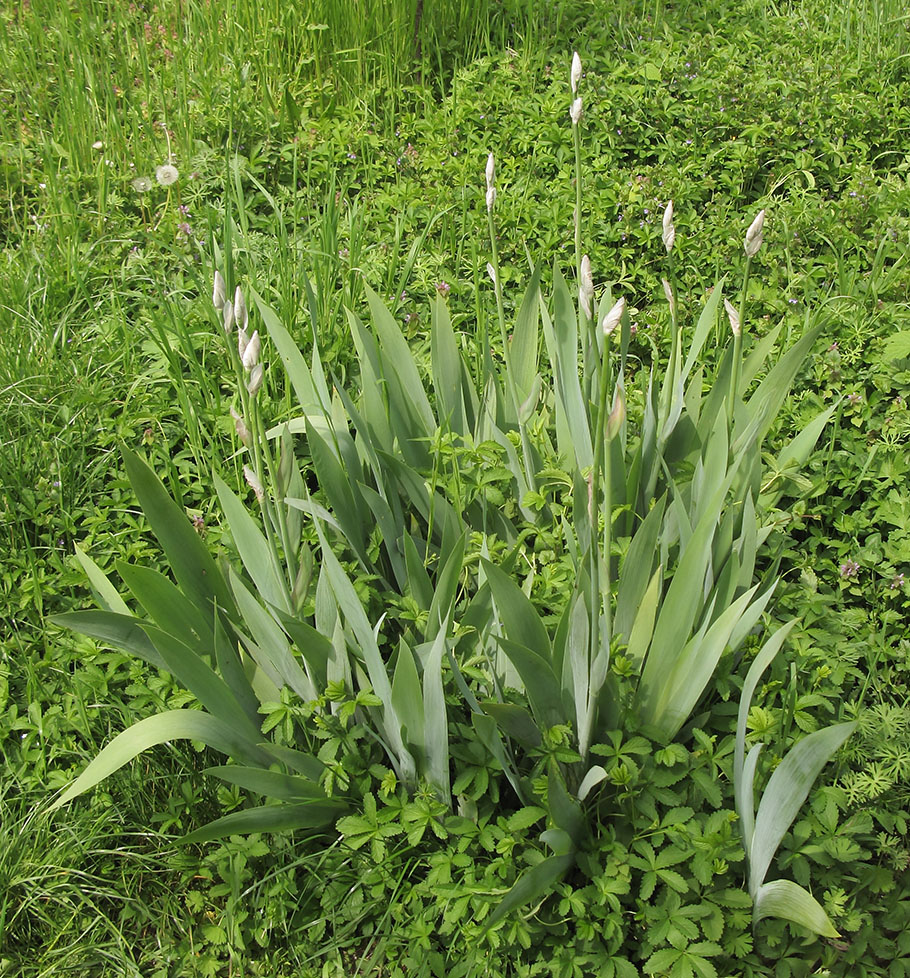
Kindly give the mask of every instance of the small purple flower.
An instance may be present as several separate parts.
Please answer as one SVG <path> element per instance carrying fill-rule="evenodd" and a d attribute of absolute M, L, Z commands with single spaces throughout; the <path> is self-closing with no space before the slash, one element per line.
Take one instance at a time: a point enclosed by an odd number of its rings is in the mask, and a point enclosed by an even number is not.
<path fill-rule="evenodd" d="M 841 577 L 845 579 L 851 579 L 856 577 L 860 568 L 859 564 L 855 560 L 849 559 L 847 561 L 840 565 L 839 572 Z"/>
<path fill-rule="evenodd" d="M 190 225 L 186 222 L 182 222 L 177 225 L 177 230 L 186 236 L 190 237 L 192 233 Z"/>
<path fill-rule="evenodd" d="M 444 298 L 448 296 L 450 292 L 451 288 L 447 282 L 443 281 L 436 282 L 436 289 L 439 295 Z"/>
<path fill-rule="evenodd" d="M 855 407 L 862 403 L 862 395 L 856 392 L 852 392 L 847 396 L 847 400 L 851 407 Z"/>
<path fill-rule="evenodd" d="M 895 575 L 890 584 L 890 589 L 894 590 L 903 588 L 904 584 L 904 574 L 900 573 Z"/>

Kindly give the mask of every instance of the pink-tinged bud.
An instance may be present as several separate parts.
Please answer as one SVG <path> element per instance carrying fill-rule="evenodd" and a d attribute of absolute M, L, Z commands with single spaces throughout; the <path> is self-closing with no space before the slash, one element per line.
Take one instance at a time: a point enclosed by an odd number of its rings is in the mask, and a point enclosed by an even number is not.
<path fill-rule="evenodd" d="M 223 320 L 223 326 L 225 334 L 230 334 L 234 323 L 234 312 L 233 305 L 230 300 L 226 300 L 223 304 L 222 312 Z"/>
<path fill-rule="evenodd" d="M 663 289 L 667 300 L 672 309 L 675 308 L 675 301 L 672 289 L 669 282 L 665 279 L 662 280 Z"/>
<path fill-rule="evenodd" d="M 676 233 L 673 221 L 673 203 L 672 200 L 667 204 L 663 217 L 663 222 L 662 240 L 668 254 L 670 253 L 674 245 Z"/>
<path fill-rule="evenodd" d="M 217 269 L 214 274 L 214 281 L 212 301 L 216 310 L 221 311 L 224 305 L 226 297 L 226 286 L 223 277 Z"/>
<path fill-rule="evenodd" d="M 255 364 L 251 370 L 249 379 L 247 383 L 247 390 L 251 397 L 255 397 L 262 385 L 264 373 L 262 364 Z"/>
<path fill-rule="evenodd" d="M 492 212 L 496 198 L 496 188 L 491 186 L 488 189 L 486 193 L 486 203 L 488 212 Z"/>
<path fill-rule="evenodd" d="M 249 486 L 252 488 L 257 498 L 261 502 L 264 498 L 264 490 L 260 481 L 251 468 L 244 466 L 243 471 L 244 477 Z"/>
<path fill-rule="evenodd" d="M 758 214 L 750 226 L 746 233 L 744 244 L 744 250 L 747 257 L 753 257 L 759 250 L 763 242 L 763 227 L 765 216 L 765 211 L 763 208 Z"/>
<path fill-rule="evenodd" d="M 496 271 L 492 264 L 488 262 L 486 268 L 488 274 L 494 285 L 497 285 L 497 278 Z"/>
<path fill-rule="evenodd" d="M 238 437 L 244 446 L 250 447 L 252 441 L 250 432 L 245 423 L 241 415 L 237 413 L 232 406 L 230 412 L 235 424 L 235 430 Z"/>
<path fill-rule="evenodd" d="M 739 314 L 731 302 L 725 298 L 724 303 L 725 309 L 727 313 L 731 328 L 734 336 L 739 336 L 741 332 L 741 326 Z"/>
<path fill-rule="evenodd" d="M 606 314 L 603 318 L 602 323 L 602 329 L 605 336 L 610 336 L 617 328 L 620 324 L 625 310 L 626 302 L 624 297 L 618 300 Z"/>
<path fill-rule="evenodd" d="M 570 117 L 573 126 L 577 126 L 582 118 L 583 106 L 581 97 L 577 97 L 573 102 L 570 109 Z"/>
<path fill-rule="evenodd" d="M 245 370 L 250 371 L 255 367 L 258 362 L 260 351 L 260 340 L 258 330 L 254 332 L 241 356 L 242 364 Z"/>
<path fill-rule="evenodd" d="M 571 66 L 571 75 L 570 73 L 571 88 L 573 95 L 577 93 L 577 87 L 582 75 L 582 67 L 580 58 L 577 52 L 574 51 Z"/>
<path fill-rule="evenodd" d="M 248 313 L 244 298 L 240 287 L 236 286 L 234 298 L 234 317 L 240 329 L 246 330 L 248 323 Z"/>
<path fill-rule="evenodd" d="M 586 253 L 582 258 L 580 272 L 580 282 L 579 299 L 581 307 L 585 315 L 588 319 L 592 319 L 592 310 L 591 303 L 594 293 L 594 287 L 589 256 Z"/>
<path fill-rule="evenodd" d="M 608 441 L 613 439 L 619 432 L 626 419 L 626 409 L 624 396 L 621 388 L 617 390 L 615 397 L 612 410 L 607 420 L 605 433 Z"/>
<path fill-rule="evenodd" d="M 487 190 L 492 189 L 494 185 L 495 173 L 495 161 L 493 153 L 489 152 L 485 173 Z"/>

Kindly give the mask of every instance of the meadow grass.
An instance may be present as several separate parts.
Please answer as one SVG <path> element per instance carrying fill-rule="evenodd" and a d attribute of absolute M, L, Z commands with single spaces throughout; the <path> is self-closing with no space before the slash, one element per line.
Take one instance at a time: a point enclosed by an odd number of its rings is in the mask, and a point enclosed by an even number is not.
<path fill-rule="evenodd" d="M 343 309 L 364 307 L 363 280 L 381 292 L 421 358 L 437 282 L 449 285 L 452 320 L 476 357 L 484 329 L 496 335 L 496 308 L 485 278 L 484 160 L 495 149 L 499 172 L 500 272 L 508 308 L 532 252 L 572 263 L 572 140 L 565 100 L 568 57 L 575 46 L 584 56 L 589 174 L 584 208 L 597 278 L 628 293 L 641 362 L 650 356 L 646 337 L 670 327 L 659 295 L 660 211 L 668 198 L 676 200 L 681 303 L 694 305 L 739 248 L 752 208 L 769 205 L 769 256 L 755 276 L 749 304 L 794 339 L 818 321 L 826 336 L 783 414 L 779 443 L 835 398 L 842 409 L 803 477 L 780 474 L 795 500 L 772 537 L 784 561 L 781 613 L 802 617 L 795 662 L 813 686 L 790 693 L 780 672 L 751 716 L 755 735 L 784 737 L 826 724 L 840 700 L 861 717 L 861 735 L 812 801 L 788 852 L 793 875 L 824 874 L 820 892 L 848 947 L 802 944 L 775 930 L 763 952 L 820 973 L 877 975 L 906 965 L 907 883 L 908 713 L 906 437 L 910 429 L 903 400 L 910 353 L 885 342 L 907 331 L 908 171 L 906 159 L 908 20 L 897 3 L 691 4 L 427 4 L 415 39 L 415 3 L 279 5 L 33 3 L 0 14 L 0 41 L 7 77 L 0 100 L 2 487 L 4 634 L 0 642 L 0 729 L 4 762 L 0 810 L 0 974 L 223 974 L 385 973 L 412 941 L 400 920 L 422 898 L 418 857 L 401 845 L 371 905 L 364 866 L 330 839 L 303 855 L 283 838 L 177 850 L 171 840 L 242 800 L 238 791 L 201 787 L 189 771 L 193 751 L 164 750 L 92 799 L 45 818 L 41 805 L 117 732 L 139 716 L 190 702 L 171 678 L 47 624 L 46 616 L 91 600 L 72 545 L 80 544 L 101 566 L 158 560 L 122 469 L 120 445 L 144 451 L 217 548 L 224 534 L 209 478 L 214 465 L 238 489 L 243 483 L 228 407 L 231 389 L 209 300 L 211 268 L 223 258 L 270 304 L 306 352 L 314 334 L 339 381 L 356 377 Z M 170 189 L 154 182 L 155 168 L 173 158 L 181 177 Z M 274 415 L 291 412 L 290 395 L 274 376 Z M 849 799 L 838 820 L 830 811 L 837 790 Z M 234 250 L 218 254 L 230 225 Z M 488 972 L 509 974 L 506 954 Z"/>

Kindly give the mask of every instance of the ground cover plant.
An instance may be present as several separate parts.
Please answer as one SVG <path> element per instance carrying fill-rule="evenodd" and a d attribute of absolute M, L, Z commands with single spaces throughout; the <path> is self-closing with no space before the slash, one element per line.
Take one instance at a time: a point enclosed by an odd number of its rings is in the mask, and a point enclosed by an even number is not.
<path fill-rule="evenodd" d="M 8 397 L 3 458 L 9 628 L 3 646 L 5 893 L 0 957 L 10 973 L 41 973 L 67 959 L 89 973 L 419 973 L 584 973 L 629 967 L 688 973 L 878 973 L 905 967 L 907 723 L 902 453 L 907 221 L 906 161 L 901 157 L 905 39 L 898 11 L 851 9 L 847 18 L 808 3 L 782 12 L 760 7 L 690 11 L 620 9 L 590 16 L 549 51 L 512 36 L 513 49 L 454 70 L 448 92 L 402 87 L 388 103 L 300 77 L 292 86 L 300 116 L 260 109 L 263 73 L 161 45 L 157 22 L 183 26 L 166 7 L 134 12 L 110 35 L 51 11 L 38 12 L 71 54 L 57 65 L 27 13 L 4 20 L 4 42 L 31 85 L 4 102 L 5 304 L 11 318 L 3 366 Z M 273 743 L 292 743 L 323 711 L 340 725 L 319 737 L 353 808 L 318 844 L 282 834 L 176 848 L 172 840 L 250 802 L 235 783 L 217 787 L 188 773 L 221 761 L 175 745 L 149 753 L 91 794 L 41 822 L 49 788 L 63 788 L 112 737 L 140 717 L 194 703 L 171 675 L 47 624 L 47 614 L 69 610 L 87 580 L 73 543 L 117 581 L 116 558 L 147 568 L 160 559 L 121 466 L 121 443 L 145 457 L 192 518 L 208 552 L 236 554 L 236 529 L 222 516 L 222 500 L 247 492 L 230 406 L 240 391 L 210 306 L 213 266 L 243 288 L 268 361 L 257 409 L 274 424 L 306 409 L 282 374 L 262 309 L 271 309 L 309 365 L 317 346 L 328 382 L 359 408 L 361 361 L 346 308 L 371 328 L 371 284 L 404 335 L 435 413 L 434 348 L 444 310 L 467 368 L 483 377 L 486 335 L 495 349 L 487 377 L 505 370 L 498 304 L 483 267 L 490 256 L 483 165 L 494 150 L 499 290 L 507 331 L 518 319 L 536 261 L 544 310 L 557 323 L 553 297 L 578 290 L 572 228 L 575 164 L 565 51 L 584 54 L 584 237 L 605 311 L 607 288 L 628 302 L 613 361 L 622 365 L 632 451 L 650 363 L 666 364 L 673 321 L 659 278 L 669 276 L 661 216 L 675 199 L 674 294 L 686 341 L 719 276 L 735 303 L 743 267 L 742 239 L 753 216 L 766 205 L 765 243 L 753 263 L 744 332 L 747 346 L 781 324 L 775 355 L 821 325 L 821 334 L 766 437 L 762 492 L 780 493 L 754 580 L 783 577 L 768 606 L 779 621 L 799 617 L 746 716 L 749 743 L 765 741 L 768 769 L 812 732 L 855 717 L 858 727 L 781 841 L 773 872 L 812 890 L 841 936 L 815 942 L 769 918 L 753 934 L 733 791 L 739 687 L 763 639 L 747 635 L 734 670 L 721 663 L 710 702 L 671 751 L 654 732 L 607 725 L 580 762 L 573 710 L 535 746 L 523 746 L 513 775 L 531 803 L 516 810 L 517 792 L 477 735 L 450 665 L 445 668 L 454 815 L 431 789 L 399 795 L 395 764 L 359 721 L 377 710 L 364 691 L 309 714 L 286 696 L 257 719 Z M 539 512 L 525 505 L 508 445 L 481 442 L 469 452 L 454 433 L 426 444 L 436 494 L 477 504 L 457 514 L 473 532 L 525 535 L 514 570 L 551 640 L 577 579 L 563 526 L 577 525 L 571 465 L 553 464 Z M 423 675 L 428 616 L 418 562 L 404 558 L 405 595 L 373 526 L 365 557 L 387 580 L 365 573 L 354 550 L 337 551 L 372 624 L 388 614 L 378 633 L 396 697 L 409 702 L 400 640 Z M 607 774 L 586 799 L 588 840 L 567 876 L 480 937 L 480 927 L 524 872 L 554 857 L 549 770 L 554 764 L 573 791 L 593 765 Z M 330 458 L 298 431 L 292 435 L 313 506 L 326 507 Z M 780 456 L 791 438 L 839 402 L 801 471 Z M 706 383 L 716 376 L 730 326 L 719 314 L 701 352 Z M 462 676 L 472 689 L 509 650 L 492 642 Z M 614 517 L 612 580 L 630 546 L 628 504 Z M 634 704 L 635 670 L 607 678 L 617 702 Z M 793 51 L 791 90 L 774 85 L 780 50 Z M 122 62 L 102 56 L 112 36 L 134 39 Z M 506 431 L 511 393 L 505 383 L 491 424 Z M 480 947 L 476 959 L 446 963 L 444 947 Z M 431 535 L 419 510 L 408 532 L 418 546 Z M 322 544 L 310 531 L 315 602 Z M 465 568 L 455 604 L 485 565 Z M 156 167 L 171 162 L 179 179 L 158 184 Z M 508 693 L 499 712 L 515 715 L 523 696 Z M 520 426 L 511 448 L 526 479 Z M 256 57 L 281 58 L 264 34 Z M 564 521 L 544 540 L 541 517 Z M 550 354 L 541 340 L 542 392 Z M 329 551 L 343 539 L 326 523 Z M 213 465 L 225 488 L 211 493 Z"/>

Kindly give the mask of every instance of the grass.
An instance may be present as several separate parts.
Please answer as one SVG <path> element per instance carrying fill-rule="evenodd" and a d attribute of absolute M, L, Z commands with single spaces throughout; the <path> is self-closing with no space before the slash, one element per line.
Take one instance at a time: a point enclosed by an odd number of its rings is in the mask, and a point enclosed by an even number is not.
<path fill-rule="evenodd" d="M 499 260 L 508 314 L 531 255 L 572 267 L 573 158 L 566 99 L 569 55 L 577 47 L 585 63 L 586 232 L 597 282 L 629 296 L 634 358 L 649 363 L 649 337 L 669 328 L 660 288 L 660 215 L 667 198 L 676 201 L 679 302 L 690 311 L 736 256 L 753 211 L 768 205 L 767 252 L 755 262 L 751 300 L 759 331 L 779 322 L 788 341 L 820 322 L 826 336 L 784 410 L 775 445 L 838 397 L 843 406 L 802 476 L 787 482 L 791 500 L 771 538 L 784 570 L 779 613 L 802 618 L 790 660 L 800 681 L 792 692 L 788 665 L 773 675 L 750 722 L 762 739 L 786 738 L 831 723 L 843 705 L 861 729 L 815 792 L 787 842 L 787 871 L 799 882 L 811 879 L 847 945 L 809 945 L 771 925 L 756 938 L 751 974 L 770 974 L 776 958 L 793 974 L 880 974 L 906 966 L 908 707 L 906 463 L 908 359 L 886 341 L 908 330 L 907 17 L 898 3 L 680 4 L 427 5 L 415 50 L 412 4 L 339 5 L 31 3 L 0 14 L 0 43 L 8 80 L 0 97 L 0 295 L 2 299 L 0 502 L 5 633 L 0 640 L 0 732 L 4 760 L 0 815 L 0 975 L 57 974 L 67 964 L 86 974 L 198 974 L 433 973 L 438 945 L 408 964 L 409 947 L 422 947 L 414 921 L 462 935 L 453 909 L 434 902 L 447 872 L 477 914 L 457 853 L 393 839 L 386 869 L 326 838 L 302 851 L 284 836 L 178 849 L 172 839 L 243 800 L 239 790 L 199 786 L 194 750 L 162 749 L 48 822 L 41 808 L 115 733 L 140 716 L 189 702 L 171 678 L 47 624 L 47 615 L 91 602 L 72 547 L 77 543 L 108 571 L 116 559 L 152 563 L 158 559 L 123 473 L 119 445 L 144 451 L 217 549 L 225 535 L 209 478 L 215 465 L 237 490 L 243 484 L 228 407 L 232 391 L 209 301 L 211 269 L 231 220 L 237 276 L 262 295 L 308 353 L 313 333 L 341 385 L 357 379 L 343 308 L 364 309 L 364 279 L 384 296 L 421 359 L 437 283 L 447 282 L 453 323 L 470 349 L 499 329 L 484 271 L 487 255 L 482 169 L 489 149 L 497 153 Z M 561 891 L 557 918 L 576 914 L 579 928 L 538 951 L 558 974 L 560 941 L 583 959 L 585 925 L 610 931 L 607 897 Z M 533 863 L 535 830 L 498 828 L 491 844 Z M 656 932 L 672 886 L 627 912 Z M 132 189 L 172 155 L 181 175 L 174 188 Z M 475 857 L 489 889 L 508 871 L 492 852 Z M 292 409 L 276 371 L 270 377 L 274 416 Z M 515 973 L 500 950 L 488 973 Z"/>

